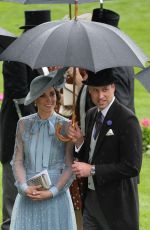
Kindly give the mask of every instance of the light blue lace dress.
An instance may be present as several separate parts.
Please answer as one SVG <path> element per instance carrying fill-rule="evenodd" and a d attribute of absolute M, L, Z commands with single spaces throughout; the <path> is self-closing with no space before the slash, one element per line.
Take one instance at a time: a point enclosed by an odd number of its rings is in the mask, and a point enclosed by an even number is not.
<path fill-rule="evenodd" d="M 77 230 L 73 206 L 69 191 L 69 187 L 72 181 L 71 162 L 72 164 L 72 153 L 64 142 L 59 141 L 55 135 L 55 125 L 59 119 L 64 126 L 68 120 L 54 112 L 53 115 L 46 120 L 41 120 L 37 113 L 20 119 L 17 127 L 15 149 L 12 165 L 17 187 L 19 192 L 15 201 L 12 216 L 10 230 Z M 33 176 L 44 169 L 47 169 L 52 182 L 52 186 L 50 190 L 53 194 L 53 198 L 41 201 L 34 201 L 27 197 L 26 197 L 24 192 L 27 187 L 26 181 Z"/>

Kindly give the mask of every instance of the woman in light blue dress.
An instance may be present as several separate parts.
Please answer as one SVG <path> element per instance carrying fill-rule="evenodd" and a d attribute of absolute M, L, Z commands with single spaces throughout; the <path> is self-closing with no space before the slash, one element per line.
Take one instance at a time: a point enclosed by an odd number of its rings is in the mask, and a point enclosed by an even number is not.
<path fill-rule="evenodd" d="M 62 123 L 63 127 L 63 132 L 65 132 L 66 125 L 69 121 L 55 112 L 54 109 L 56 105 L 57 97 L 55 88 L 63 82 L 63 75 L 66 69 L 62 69 L 57 71 L 52 72 L 50 76 L 39 76 L 33 80 L 30 87 L 30 91 L 26 98 L 25 102 L 26 106 L 34 101 L 36 103 L 38 112 L 34 114 L 21 118 L 18 123 L 16 134 L 16 138 L 15 149 L 12 164 L 14 174 L 18 190 L 18 194 L 14 205 L 11 222 L 10 230 L 77 230 L 73 206 L 69 191 L 69 187 L 72 181 L 72 171 L 71 167 L 73 158 L 72 153 L 73 147 L 71 142 L 63 142 L 58 139 L 55 134 L 55 126 L 58 121 Z M 50 189 L 46 190 L 41 190 L 39 186 L 29 186 L 26 181 L 33 176 L 39 173 L 46 168 L 52 183 Z"/>

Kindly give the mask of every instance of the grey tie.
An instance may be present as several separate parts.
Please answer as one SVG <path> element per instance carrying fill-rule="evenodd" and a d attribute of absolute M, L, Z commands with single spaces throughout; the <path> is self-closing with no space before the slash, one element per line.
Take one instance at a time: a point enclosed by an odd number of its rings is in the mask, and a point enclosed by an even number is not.
<path fill-rule="evenodd" d="M 102 124 L 102 114 L 100 110 L 97 114 L 96 118 L 94 131 L 93 136 L 93 137 L 95 141 L 100 131 Z"/>

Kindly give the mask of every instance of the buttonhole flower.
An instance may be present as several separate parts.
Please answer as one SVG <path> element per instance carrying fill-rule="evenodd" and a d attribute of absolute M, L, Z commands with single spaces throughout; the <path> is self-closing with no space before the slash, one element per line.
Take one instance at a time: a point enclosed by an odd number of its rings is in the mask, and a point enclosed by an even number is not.
<path fill-rule="evenodd" d="M 112 125 L 112 120 L 107 120 L 106 123 L 109 127 L 110 126 Z"/>

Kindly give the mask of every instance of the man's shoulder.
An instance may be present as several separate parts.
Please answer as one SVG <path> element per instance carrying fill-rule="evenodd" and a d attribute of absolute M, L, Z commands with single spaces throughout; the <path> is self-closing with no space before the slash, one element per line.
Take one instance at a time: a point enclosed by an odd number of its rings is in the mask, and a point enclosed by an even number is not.
<path fill-rule="evenodd" d="M 91 108 L 87 111 L 87 115 L 92 115 L 97 111 L 97 107 L 95 106 Z"/>
<path fill-rule="evenodd" d="M 133 111 L 128 108 L 116 100 L 115 100 L 112 106 L 113 110 L 113 118 L 114 116 L 117 121 L 117 123 L 121 122 L 122 123 L 127 120 L 130 119 L 138 120 L 138 119 L 134 113 L 133 112 Z"/>
<path fill-rule="evenodd" d="M 135 116 L 135 115 L 132 110 L 131 110 L 121 103 L 116 99 L 115 99 L 114 103 L 111 105 L 115 107 L 114 108 L 120 112 L 122 114 L 127 115 L 131 115 Z"/>

